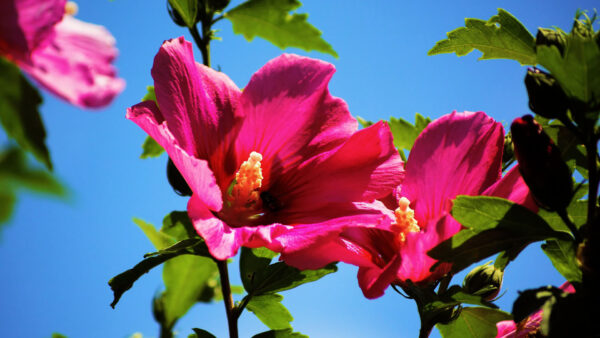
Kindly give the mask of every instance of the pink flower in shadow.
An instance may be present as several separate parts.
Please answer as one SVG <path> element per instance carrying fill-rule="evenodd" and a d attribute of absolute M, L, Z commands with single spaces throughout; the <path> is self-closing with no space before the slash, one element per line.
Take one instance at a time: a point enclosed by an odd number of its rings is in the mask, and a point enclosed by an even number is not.
<path fill-rule="evenodd" d="M 542 310 L 539 310 L 526 318 L 518 324 L 511 320 L 496 322 L 497 331 L 498 330 L 496 338 L 519 338 L 536 337 L 542 321 Z M 574 293 L 575 291 L 574 287 L 568 282 L 566 282 L 559 288 L 568 293 Z"/>
<path fill-rule="evenodd" d="M 536 208 L 516 167 L 510 170 L 505 176 L 501 177 L 501 166 L 504 137 L 503 126 L 481 112 L 455 113 L 444 116 L 429 124 L 416 140 L 406 164 L 406 174 L 403 184 L 397 189 L 393 198 L 386 198 L 387 213 L 392 221 L 389 229 L 373 228 L 354 228 L 343 231 L 339 238 L 311 251 L 313 260 L 297 259 L 307 254 L 302 252 L 289 253 L 282 258 L 288 263 L 300 268 L 313 268 L 331 261 L 342 261 L 359 266 L 358 280 L 365 297 L 374 298 L 381 296 L 390 284 L 410 280 L 414 283 L 425 284 L 438 279 L 450 270 L 450 264 L 441 264 L 433 271 L 429 271 L 437 261 L 427 255 L 428 251 L 461 230 L 461 226 L 450 214 L 453 199 L 459 195 L 490 195 L 503 197 Z"/>
<path fill-rule="evenodd" d="M 65 0 L 8 0 L 0 2 L 0 55 L 14 62 L 40 84 L 55 95 L 77 106 L 87 108 L 99 108 L 107 105 L 123 90 L 125 83 L 123 79 L 117 78 L 116 70 L 112 64 L 117 54 L 114 38 L 104 27 L 80 21 L 69 14 L 65 14 Z"/>
<path fill-rule="evenodd" d="M 264 246 L 278 252 L 295 251 L 309 248 L 337 237 L 342 230 L 350 226 L 378 226 L 389 222 L 389 218 L 383 215 L 375 199 L 388 195 L 403 178 L 403 163 L 394 147 L 388 125 L 380 123 L 357 132 L 357 122 L 349 113 L 345 102 L 330 95 L 327 86 L 335 70 L 331 64 L 295 55 L 283 55 L 272 60 L 255 73 L 242 92 L 226 75 L 194 62 L 191 43 L 179 38 L 165 42 L 156 56 L 152 70 L 157 101 L 142 102 L 128 109 L 127 116 L 163 146 L 193 192 L 188 205 L 188 213 L 197 231 L 205 240 L 212 255 L 218 259 L 225 259 L 234 255 L 241 246 L 254 247 Z"/>

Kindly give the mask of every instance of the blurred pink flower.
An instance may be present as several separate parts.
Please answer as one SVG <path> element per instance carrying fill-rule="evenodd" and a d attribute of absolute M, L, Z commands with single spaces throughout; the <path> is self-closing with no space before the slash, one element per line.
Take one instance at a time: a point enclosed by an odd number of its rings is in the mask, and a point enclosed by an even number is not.
<path fill-rule="evenodd" d="M 242 92 L 226 75 L 194 62 L 191 43 L 180 38 L 164 42 L 155 58 L 152 70 L 157 102 L 146 101 L 129 108 L 126 116 L 140 126 L 164 148 L 194 193 L 188 204 L 188 213 L 197 231 L 205 240 L 212 255 L 218 259 L 225 259 L 234 255 L 241 246 L 254 247 L 264 246 L 278 252 L 306 249 L 336 237 L 344 229 L 350 226 L 375 226 L 390 221 L 377 209 L 375 199 L 388 195 L 403 178 L 403 164 L 394 146 L 388 126 L 382 122 L 357 132 L 357 122 L 349 113 L 345 102 L 330 95 L 327 86 L 335 70 L 332 65 L 321 61 L 294 55 L 283 55 L 272 60 L 255 73 Z"/>
<path fill-rule="evenodd" d="M 104 27 L 76 20 L 70 13 L 65 13 L 66 0 L 7 0 L 0 2 L 0 55 L 12 61 L 44 87 L 61 98 L 79 107 L 96 108 L 108 105 L 123 89 L 125 84 L 123 79 L 117 78 L 116 71 L 112 63 L 117 54 L 114 38 Z"/>
<path fill-rule="evenodd" d="M 387 213 L 393 221 L 389 229 L 371 228 L 357 228 L 344 230 L 338 239 L 310 251 L 321 261 L 313 260 L 313 264 L 322 265 L 330 261 L 342 261 L 359 266 L 358 278 L 360 287 L 367 298 L 378 298 L 391 283 L 410 280 L 415 283 L 427 283 L 437 279 L 449 271 L 450 264 L 441 264 L 432 273 L 430 269 L 437 262 L 426 254 L 429 250 L 460 231 L 461 225 L 449 215 L 453 199 L 458 195 L 493 195 L 507 198 L 519 203 L 527 201 L 531 207 L 535 208 L 526 186 L 519 175 L 518 169 L 514 168 L 501 178 L 501 162 L 504 138 L 503 126 L 482 112 L 471 112 L 459 113 L 455 112 L 440 118 L 428 125 L 416 140 L 406 164 L 406 176 L 403 183 L 396 191 L 394 198 L 386 199 Z M 304 255 L 300 252 L 282 257 L 290 264 L 300 268 L 315 267 L 305 265 L 305 260 L 297 260 L 295 254 Z"/>
<path fill-rule="evenodd" d="M 539 330 L 542 319 L 542 310 L 539 310 L 526 318 L 518 324 L 511 320 L 496 322 L 497 330 L 498 330 L 496 338 L 521 338 L 534 337 Z M 575 291 L 574 287 L 569 282 L 565 282 L 560 288 L 562 291 L 570 293 L 574 293 Z"/>

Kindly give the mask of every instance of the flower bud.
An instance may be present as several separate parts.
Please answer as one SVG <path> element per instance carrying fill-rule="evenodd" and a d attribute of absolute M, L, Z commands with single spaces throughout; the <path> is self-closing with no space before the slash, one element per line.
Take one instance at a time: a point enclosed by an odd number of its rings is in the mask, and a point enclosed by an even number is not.
<path fill-rule="evenodd" d="M 216 12 L 220 12 L 227 7 L 230 1 L 231 0 L 208 0 L 208 3 L 212 11 Z M 199 1 L 202 2 L 202 1 L 203 0 Z"/>
<path fill-rule="evenodd" d="M 511 131 L 515 154 L 519 164 L 519 170 L 525 182 L 529 188 L 537 204 L 541 207 L 552 210 L 562 210 L 569 205 L 573 191 L 573 184 L 570 170 L 562 158 L 559 150 L 547 134 L 543 131 L 541 126 L 536 122 L 530 114 L 514 120 L 511 126 Z"/>
<path fill-rule="evenodd" d="M 179 171 L 170 158 L 169 159 L 167 165 L 167 177 L 170 184 L 176 193 L 181 196 L 191 196 L 193 192 Z"/>
<path fill-rule="evenodd" d="M 536 37 L 536 46 L 544 45 L 547 46 L 556 46 L 562 55 L 564 52 L 566 41 L 565 35 L 555 30 L 543 28 L 539 28 Z"/>
<path fill-rule="evenodd" d="M 173 22 L 179 26 L 183 27 L 187 27 L 187 26 L 183 19 L 176 9 L 172 7 L 168 0 L 167 1 L 167 10 Z"/>
<path fill-rule="evenodd" d="M 503 167 L 508 163 L 514 159 L 514 153 L 512 141 L 512 137 L 510 133 L 510 132 L 505 135 L 504 142 L 502 161 Z"/>
<path fill-rule="evenodd" d="M 553 76 L 536 68 L 528 68 L 525 83 L 529 98 L 529 106 L 532 111 L 541 116 L 552 119 L 556 119 L 565 116 L 568 107 L 569 101 L 567 97 L 558 83 Z"/>
<path fill-rule="evenodd" d="M 498 294 L 502 285 L 503 275 L 503 271 L 487 263 L 487 264 L 476 267 L 468 273 L 463 282 L 463 289 L 470 294 L 480 296 L 484 299 L 489 301 L 495 298 Z"/>

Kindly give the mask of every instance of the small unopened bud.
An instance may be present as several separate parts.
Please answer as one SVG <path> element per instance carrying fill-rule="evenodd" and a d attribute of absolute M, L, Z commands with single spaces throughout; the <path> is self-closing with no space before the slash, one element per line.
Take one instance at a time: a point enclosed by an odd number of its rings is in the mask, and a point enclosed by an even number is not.
<path fill-rule="evenodd" d="M 502 285 L 503 275 L 503 271 L 487 263 L 487 264 L 476 267 L 468 273 L 463 282 L 463 289 L 470 294 L 480 296 L 484 299 L 489 301 L 495 298 L 498 294 Z"/>
<path fill-rule="evenodd" d="M 570 170 L 562 158 L 559 150 L 547 134 L 543 131 L 541 126 L 536 122 L 530 114 L 514 120 L 511 126 L 511 131 L 515 154 L 519 164 L 519 171 L 537 203 L 541 207 L 555 211 L 562 210 L 569 205 L 573 191 L 573 184 Z"/>
<path fill-rule="evenodd" d="M 167 177 L 170 184 L 176 193 L 181 196 L 191 196 L 193 192 L 179 171 L 170 158 L 169 159 L 167 165 Z"/>
<path fill-rule="evenodd" d="M 525 83 L 529 99 L 529 106 L 532 111 L 541 116 L 552 119 L 556 119 L 565 116 L 568 107 L 569 101 L 566 95 L 553 76 L 536 68 L 528 68 Z"/>
<path fill-rule="evenodd" d="M 514 153 L 512 141 L 512 137 L 510 133 L 510 132 L 505 135 L 504 142 L 503 153 L 502 160 L 503 166 L 510 162 L 515 159 L 514 158 Z"/>
<path fill-rule="evenodd" d="M 543 28 L 539 28 L 536 37 L 536 46 L 544 45 L 547 46 L 556 46 L 562 55 L 566 45 L 566 39 L 564 34 L 556 30 Z"/>

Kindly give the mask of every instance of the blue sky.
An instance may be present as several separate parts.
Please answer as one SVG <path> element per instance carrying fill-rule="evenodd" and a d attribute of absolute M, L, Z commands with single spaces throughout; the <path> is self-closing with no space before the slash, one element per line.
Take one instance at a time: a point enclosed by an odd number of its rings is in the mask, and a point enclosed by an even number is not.
<path fill-rule="evenodd" d="M 165 179 L 166 157 L 144 160 L 138 159 L 146 133 L 125 118 L 125 109 L 138 102 L 151 82 L 150 70 L 154 56 L 163 40 L 183 35 L 192 40 L 184 29 L 173 24 L 167 14 L 164 1 L 118 0 L 81 0 L 77 18 L 106 26 L 116 38 L 120 54 L 116 62 L 120 74 L 127 82 L 126 90 L 108 108 L 98 111 L 81 111 L 44 92 L 45 102 L 41 108 L 56 174 L 72 192 L 66 201 L 25 193 L 21 194 L 11 223 L 4 228 L 0 237 L 0 288 L 3 292 L 0 308 L 0 326 L 5 337 L 49 337 L 52 332 L 60 332 L 70 337 L 126 337 L 138 331 L 147 337 L 158 337 L 158 329 L 151 315 L 151 298 L 162 286 L 160 268 L 145 275 L 125 294 L 115 310 L 108 307 L 113 297 L 106 281 L 133 265 L 154 248 L 131 220 L 134 216 L 158 225 L 171 210 L 185 210 L 187 200 L 174 194 Z M 309 13 L 309 21 L 323 32 L 323 36 L 339 54 L 339 59 L 315 52 L 309 53 L 293 48 L 285 51 L 326 60 L 336 65 L 337 71 L 330 83 L 330 93 L 346 100 L 352 113 L 372 120 L 401 117 L 412 121 L 416 112 L 435 118 L 455 110 L 484 111 L 507 126 L 515 117 L 528 113 L 526 92 L 523 83 L 525 68 L 513 61 L 501 60 L 477 61 L 479 52 L 459 58 L 454 55 L 427 56 L 427 51 L 450 30 L 463 25 L 465 17 L 488 19 L 501 7 L 516 15 L 534 35 L 537 27 L 557 26 L 569 31 L 576 8 L 593 9 L 597 1 L 470 1 L 378 1 L 306 0 L 298 12 Z M 340 271 L 317 282 L 284 292 L 284 303 L 295 318 L 292 324 L 296 330 L 314 337 L 416 337 L 420 325 L 415 305 L 389 289 L 383 298 L 366 300 L 357 285 L 355 267 L 340 264 Z M 222 69 L 239 87 L 244 87 L 251 75 L 265 63 L 283 51 L 260 39 L 249 43 L 241 36 L 233 35 L 230 22 L 223 20 L 216 25 L 223 40 L 212 43 L 213 67 Z M 502 308 L 509 312 L 518 290 L 549 284 L 560 285 L 563 281 L 539 248 L 539 244 L 533 244 L 507 269 L 504 282 L 505 295 L 498 301 Z M 195 306 L 175 328 L 186 338 L 193 326 L 207 329 L 219 337 L 228 336 L 223 303 Z M 240 319 L 241 337 L 248 337 L 268 329 L 250 313 L 245 312 Z M 229 271 L 235 284 L 240 284 L 236 258 Z"/>

